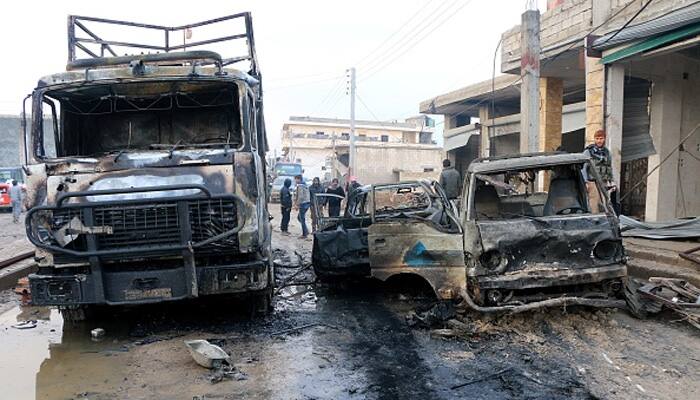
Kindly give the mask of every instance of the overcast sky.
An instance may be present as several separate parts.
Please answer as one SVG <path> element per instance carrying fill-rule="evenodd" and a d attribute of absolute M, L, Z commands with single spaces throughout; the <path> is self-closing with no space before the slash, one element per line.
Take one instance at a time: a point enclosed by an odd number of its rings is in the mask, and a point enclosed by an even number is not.
<path fill-rule="evenodd" d="M 279 148 L 279 134 L 283 121 L 292 115 L 348 118 L 349 100 L 345 93 L 344 75 L 347 67 L 357 67 L 358 91 L 357 117 L 362 119 L 399 120 L 417 114 L 419 102 L 447 91 L 490 78 L 493 53 L 502 32 L 518 24 L 527 2 L 522 0 L 439 0 L 261 1 L 200 1 L 188 2 L 123 0 L 115 3 L 95 1 L 19 1 L 3 10 L 0 26 L 3 60 L 1 67 L 0 114 L 17 114 L 21 109 L 21 98 L 33 89 L 39 77 L 64 70 L 67 57 L 66 18 L 69 14 L 85 15 L 173 26 L 244 11 L 252 11 L 259 63 L 265 86 L 265 106 L 268 134 L 273 148 Z M 546 1 L 538 0 L 539 8 L 544 10 Z M 197 40 L 198 31 L 194 30 L 192 40 Z"/>

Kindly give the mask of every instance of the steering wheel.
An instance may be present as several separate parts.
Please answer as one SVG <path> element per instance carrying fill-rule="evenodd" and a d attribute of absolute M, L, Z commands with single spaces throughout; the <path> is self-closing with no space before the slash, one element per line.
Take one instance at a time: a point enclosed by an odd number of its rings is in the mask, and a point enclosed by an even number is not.
<path fill-rule="evenodd" d="M 585 213 L 586 211 L 585 209 L 579 206 L 570 206 L 572 207 L 567 207 L 559 210 L 555 213 L 558 215 L 565 215 L 576 214 Z"/>

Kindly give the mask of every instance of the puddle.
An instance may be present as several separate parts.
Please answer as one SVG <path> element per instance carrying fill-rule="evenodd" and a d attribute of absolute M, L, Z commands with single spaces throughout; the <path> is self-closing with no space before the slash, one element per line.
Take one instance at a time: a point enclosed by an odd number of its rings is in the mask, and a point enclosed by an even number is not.
<path fill-rule="evenodd" d="M 85 393 L 110 392 L 115 388 L 116 378 L 120 372 L 120 362 L 116 362 L 114 355 L 124 352 L 119 341 L 109 339 L 99 342 L 93 342 L 90 337 L 91 326 L 81 325 L 64 327 L 63 319 L 58 311 L 42 307 L 17 307 L 0 314 L 0 352 L 2 359 L 0 366 L 0 387 L 3 393 L 0 397 L 10 399 L 36 399 L 75 398 Z M 29 329 L 18 329 L 11 327 L 26 320 L 36 320 L 36 327 Z"/>

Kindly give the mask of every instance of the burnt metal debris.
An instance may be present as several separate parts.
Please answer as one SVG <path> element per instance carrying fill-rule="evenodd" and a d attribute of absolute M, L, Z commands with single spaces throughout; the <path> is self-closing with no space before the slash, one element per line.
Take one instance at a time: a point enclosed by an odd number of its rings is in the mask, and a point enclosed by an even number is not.
<path fill-rule="evenodd" d="M 265 195 L 267 141 L 263 117 L 261 77 L 256 59 L 251 14 L 243 13 L 177 27 L 169 27 L 80 16 L 68 17 L 68 71 L 41 78 L 33 93 L 31 130 L 23 137 L 27 176 L 27 236 L 35 246 L 39 271 L 29 277 L 34 304 L 57 305 L 69 310 L 93 304 L 136 304 L 220 294 L 252 295 L 259 311 L 268 311 L 272 293 L 271 231 Z M 174 46 L 170 34 L 225 23 L 238 23 L 242 32 Z M 98 29 L 114 33 L 115 28 L 162 32 L 165 42 L 160 47 L 100 37 Z M 226 49 L 244 49 L 240 54 L 222 55 L 201 48 L 217 43 L 226 45 Z M 244 65 L 245 70 L 230 69 L 233 64 Z M 137 54 L 145 50 L 161 52 L 156 54 Z"/>
<path fill-rule="evenodd" d="M 651 277 L 649 281 L 638 289 L 639 293 L 647 299 L 655 303 L 659 306 L 667 308 L 682 316 L 687 322 L 696 328 L 700 329 L 700 289 L 689 283 L 683 280 L 673 278 Z"/>

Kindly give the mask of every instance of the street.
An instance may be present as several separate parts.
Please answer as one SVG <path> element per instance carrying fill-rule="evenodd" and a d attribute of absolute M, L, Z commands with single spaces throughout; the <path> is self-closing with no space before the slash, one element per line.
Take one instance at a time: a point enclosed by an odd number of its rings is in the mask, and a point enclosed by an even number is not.
<path fill-rule="evenodd" d="M 0 386 L 6 399 L 132 399 L 155 398 L 192 399 L 408 399 L 412 398 L 643 399 L 688 399 L 700 396 L 700 346 L 694 329 L 667 313 L 650 320 L 638 320 L 619 310 L 551 309 L 516 316 L 495 318 L 469 313 L 457 316 L 470 327 L 470 333 L 443 339 L 429 328 L 409 327 L 405 318 L 411 311 L 428 308 L 434 300 L 416 290 L 391 288 L 369 280 L 337 288 L 316 284 L 284 287 L 275 299 L 275 313 L 250 320 L 241 302 L 216 298 L 193 302 L 110 309 L 101 312 L 94 320 L 76 324 L 64 324 L 58 312 L 44 307 L 21 307 L 17 295 L 5 290 L 0 297 L 0 350 L 6 361 L 0 365 Z M 189 339 L 206 339 L 228 351 L 239 374 L 215 383 L 214 373 L 195 364 L 182 341 Z M 278 284 L 297 270 L 295 250 L 309 260 L 312 241 L 298 239 L 299 225 L 293 218 L 290 236 L 281 236 L 276 226 L 272 241 L 278 261 Z M 100 327 L 106 330 L 105 339 L 91 341 L 90 330 Z M 19 329 L 11 326 L 25 320 L 37 320 L 35 329 Z M 304 283 L 314 279 L 310 270 L 293 278 Z M 279 205 L 272 205 L 275 226 L 279 221 Z"/>

